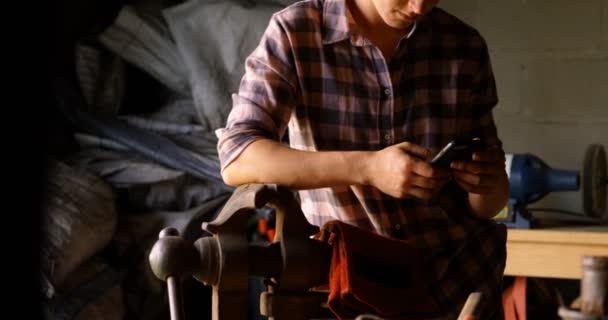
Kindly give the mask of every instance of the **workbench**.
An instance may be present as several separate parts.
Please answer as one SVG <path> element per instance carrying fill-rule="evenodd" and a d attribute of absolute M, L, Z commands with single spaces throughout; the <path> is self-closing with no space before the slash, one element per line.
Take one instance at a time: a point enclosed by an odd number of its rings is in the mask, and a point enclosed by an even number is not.
<path fill-rule="evenodd" d="M 608 226 L 578 226 L 574 227 L 566 227 L 539 229 L 508 229 L 507 238 L 507 258 L 505 275 L 514 276 L 522 276 L 548 278 L 575 279 L 581 279 L 581 257 L 585 255 L 608 256 Z"/>

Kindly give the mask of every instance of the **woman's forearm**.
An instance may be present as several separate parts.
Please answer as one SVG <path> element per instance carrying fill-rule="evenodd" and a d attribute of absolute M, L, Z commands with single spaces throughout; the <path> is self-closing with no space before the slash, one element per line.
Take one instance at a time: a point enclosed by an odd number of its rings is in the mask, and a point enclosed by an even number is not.
<path fill-rule="evenodd" d="M 272 140 L 262 139 L 252 143 L 231 163 L 223 170 L 222 177 L 227 184 L 235 186 L 252 183 L 269 183 L 278 184 L 295 189 L 310 189 L 343 185 L 366 184 L 366 171 L 367 163 L 372 153 L 355 151 L 341 152 L 312 152 L 296 150 Z"/>
<path fill-rule="evenodd" d="M 507 203 L 510 194 L 508 177 L 505 172 L 504 176 L 501 176 L 493 192 L 486 194 L 482 194 L 468 193 L 468 204 L 473 214 L 478 217 L 484 219 L 491 219 L 503 209 Z"/>

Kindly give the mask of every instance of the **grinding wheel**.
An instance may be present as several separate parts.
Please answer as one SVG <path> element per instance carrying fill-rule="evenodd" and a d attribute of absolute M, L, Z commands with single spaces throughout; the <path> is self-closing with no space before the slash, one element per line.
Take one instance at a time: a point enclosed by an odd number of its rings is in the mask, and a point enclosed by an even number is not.
<path fill-rule="evenodd" d="M 606 217 L 607 187 L 608 178 L 607 173 L 607 163 L 605 150 L 602 145 L 596 144 L 591 144 L 586 149 L 582 173 L 582 187 L 583 205 L 585 213 L 588 216 L 601 219 Z"/>

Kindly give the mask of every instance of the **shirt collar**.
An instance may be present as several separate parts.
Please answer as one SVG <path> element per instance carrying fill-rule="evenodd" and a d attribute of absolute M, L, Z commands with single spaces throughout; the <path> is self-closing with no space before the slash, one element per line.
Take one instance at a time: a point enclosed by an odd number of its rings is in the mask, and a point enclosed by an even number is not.
<path fill-rule="evenodd" d="M 329 44 L 341 41 L 347 39 L 351 36 L 351 26 L 354 22 L 346 7 L 345 0 L 325 0 L 323 3 L 323 44 Z"/>
<path fill-rule="evenodd" d="M 355 25 L 354 20 L 346 5 L 346 0 L 325 0 L 323 3 L 323 44 L 331 44 L 348 39 L 355 35 L 352 31 Z M 410 38 L 414 33 L 417 28 L 417 22 L 414 23 L 410 31 L 401 40 Z M 364 43 L 358 35 L 353 41 L 353 44 L 360 45 Z"/>

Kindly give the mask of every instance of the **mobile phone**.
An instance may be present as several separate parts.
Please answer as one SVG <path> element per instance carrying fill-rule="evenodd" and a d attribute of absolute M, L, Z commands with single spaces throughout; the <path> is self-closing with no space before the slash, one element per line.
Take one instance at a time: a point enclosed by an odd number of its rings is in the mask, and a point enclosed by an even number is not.
<path fill-rule="evenodd" d="M 433 166 L 442 167 L 449 167 L 451 163 L 456 160 L 471 160 L 472 154 L 478 151 L 483 151 L 485 148 L 485 143 L 480 140 L 469 140 L 455 139 L 448 143 L 430 162 Z"/>

